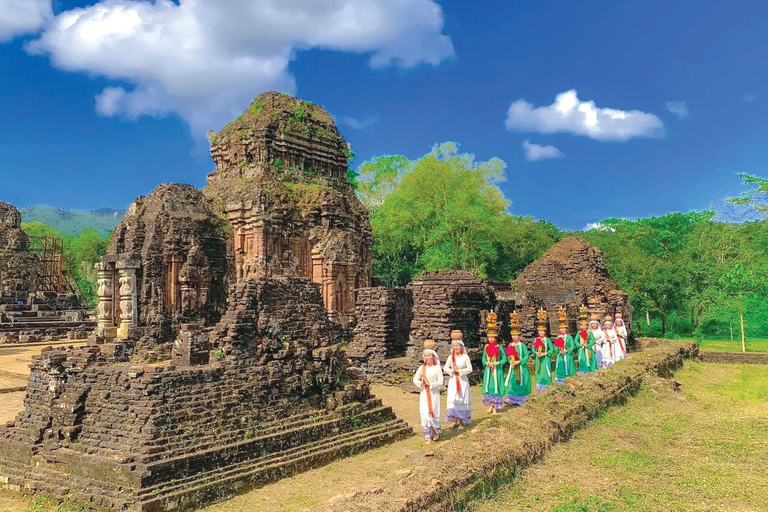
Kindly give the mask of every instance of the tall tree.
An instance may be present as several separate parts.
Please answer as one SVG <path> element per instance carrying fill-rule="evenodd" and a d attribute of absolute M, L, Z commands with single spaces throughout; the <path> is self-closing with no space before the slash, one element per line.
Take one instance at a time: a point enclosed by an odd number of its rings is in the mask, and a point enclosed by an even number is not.
<path fill-rule="evenodd" d="M 505 163 L 497 158 L 477 163 L 473 155 L 459 152 L 457 143 L 447 142 L 434 146 L 431 152 L 412 163 L 402 157 L 384 157 L 371 161 L 381 181 L 392 188 L 373 212 L 371 220 L 374 234 L 374 273 L 386 284 L 403 285 L 423 270 L 454 269 L 471 270 L 482 276 L 497 280 L 510 280 L 514 274 L 549 247 L 560 233 L 550 224 L 511 216 L 506 212 L 509 204 L 497 184 L 504 179 Z"/>

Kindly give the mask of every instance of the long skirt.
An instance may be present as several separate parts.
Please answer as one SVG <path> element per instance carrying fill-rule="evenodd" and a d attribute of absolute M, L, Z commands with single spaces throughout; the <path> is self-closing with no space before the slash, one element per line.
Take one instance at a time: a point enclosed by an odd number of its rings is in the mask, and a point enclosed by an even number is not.
<path fill-rule="evenodd" d="M 459 377 L 458 380 L 460 387 L 460 393 L 457 389 L 456 380 L 456 376 L 452 375 L 448 382 L 447 391 L 447 411 L 445 421 L 450 422 L 458 421 L 465 425 L 471 422 L 472 410 L 472 398 L 468 376 Z"/>
<path fill-rule="evenodd" d="M 483 395 L 482 404 L 488 407 L 494 406 L 496 410 L 501 410 L 503 407 L 503 397 L 499 395 Z"/>
<path fill-rule="evenodd" d="M 425 439 L 431 439 L 434 435 L 438 435 L 442 432 L 440 420 L 440 394 L 438 389 L 431 390 L 427 389 L 422 389 L 420 395 L 420 404 L 419 408 L 421 421 L 421 425 L 425 435 Z M 433 415 L 429 415 L 429 400 L 432 404 Z"/>

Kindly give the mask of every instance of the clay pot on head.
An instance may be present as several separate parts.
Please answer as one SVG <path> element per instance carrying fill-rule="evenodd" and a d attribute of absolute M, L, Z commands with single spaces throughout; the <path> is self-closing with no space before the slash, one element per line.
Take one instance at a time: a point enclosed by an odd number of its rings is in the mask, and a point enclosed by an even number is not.
<path fill-rule="evenodd" d="M 463 335 L 461 331 L 459 330 L 452 330 L 450 334 L 451 340 L 454 341 L 459 340 L 463 340 Z"/>
<path fill-rule="evenodd" d="M 434 340 L 430 339 L 426 339 L 424 342 L 424 349 L 431 350 L 435 350 L 436 346 L 436 342 Z"/>

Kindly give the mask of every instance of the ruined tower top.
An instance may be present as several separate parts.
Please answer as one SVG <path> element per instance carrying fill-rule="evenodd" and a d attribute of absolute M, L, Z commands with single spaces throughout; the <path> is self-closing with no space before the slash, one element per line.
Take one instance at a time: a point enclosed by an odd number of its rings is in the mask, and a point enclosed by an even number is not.
<path fill-rule="evenodd" d="M 6 250 L 23 251 L 28 249 L 29 241 L 27 234 L 21 228 L 22 216 L 18 209 L 11 204 L 0 201 L 0 250 Z"/>
<path fill-rule="evenodd" d="M 339 133 L 330 115 L 322 108 L 312 103 L 278 92 L 267 92 L 259 95 L 245 112 L 227 125 L 218 133 L 209 132 L 212 158 L 217 170 L 208 176 L 207 195 L 214 199 L 233 199 L 233 191 L 252 189 L 250 185 L 269 181 L 310 182 L 345 190 L 350 187 L 346 180 L 349 152 L 348 146 Z"/>

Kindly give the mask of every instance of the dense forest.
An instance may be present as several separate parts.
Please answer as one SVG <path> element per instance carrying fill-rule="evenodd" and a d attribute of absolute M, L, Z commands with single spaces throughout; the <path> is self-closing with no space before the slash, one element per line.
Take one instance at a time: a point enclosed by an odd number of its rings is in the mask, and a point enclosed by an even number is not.
<path fill-rule="evenodd" d="M 374 275 L 385 286 L 403 286 L 423 270 L 467 269 L 494 281 L 509 281 L 563 236 L 574 234 L 603 250 L 610 275 L 628 292 L 635 310 L 635 328 L 645 335 L 740 337 L 742 323 L 748 337 L 766 337 L 768 325 L 768 179 L 739 174 L 743 182 L 755 188 L 729 202 L 754 210 L 763 220 L 738 223 L 716 222 L 714 212 L 671 213 L 663 216 L 636 220 L 606 219 L 587 232 L 567 233 L 547 221 L 509 214 L 510 203 L 499 188 L 507 164 L 500 160 L 476 161 L 473 155 L 460 152 L 458 145 L 450 142 L 436 145 L 431 152 L 414 161 L 400 155 L 376 156 L 348 174 L 370 212 L 373 231 Z M 22 225 L 31 234 L 64 237 L 65 254 L 73 274 L 91 305 L 95 302 L 93 265 L 107 248 L 110 239 L 89 226 L 73 236 L 71 232 L 61 233 L 43 222 L 27 222 Z"/>

